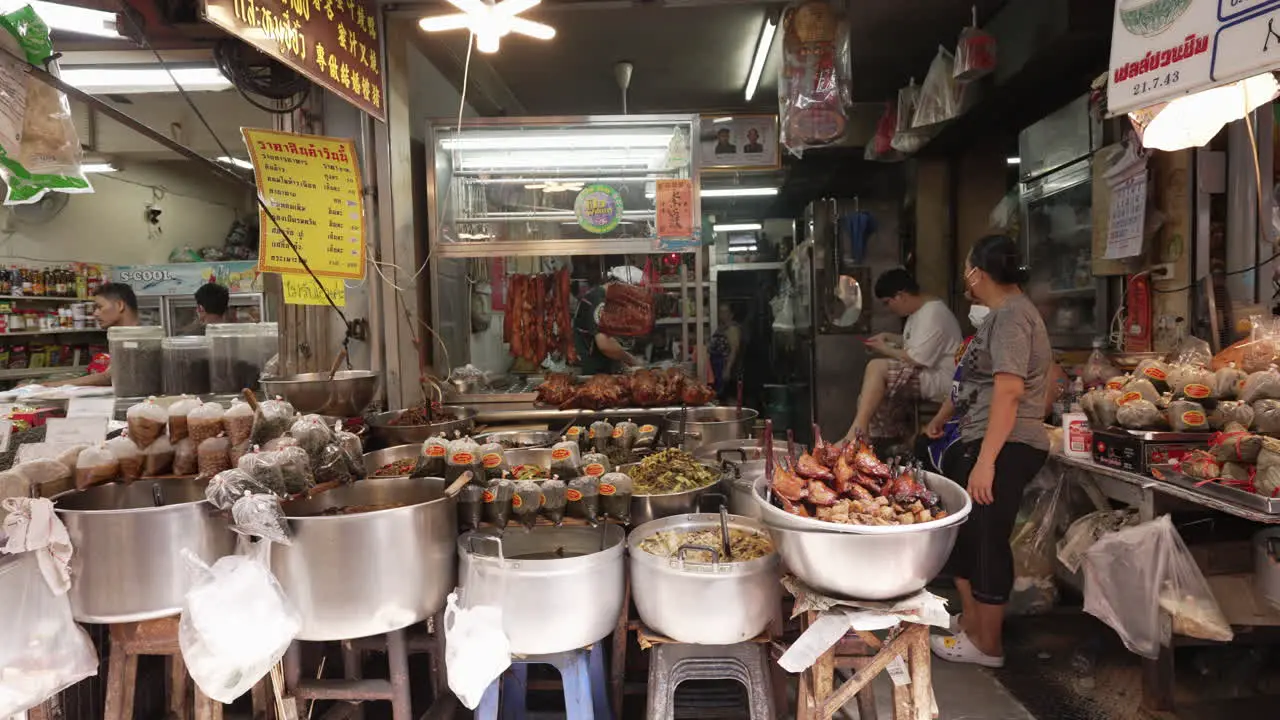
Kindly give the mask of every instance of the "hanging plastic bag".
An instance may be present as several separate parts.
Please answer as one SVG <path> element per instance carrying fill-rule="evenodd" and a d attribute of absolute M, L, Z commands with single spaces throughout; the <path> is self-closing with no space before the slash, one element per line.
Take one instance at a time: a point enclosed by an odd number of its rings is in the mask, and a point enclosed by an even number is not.
<path fill-rule="evenodd" d="M 268 568 L 270 542 L 260 542 L 255 544 L 244 543 L 241 548 L 244 553 L 221 558 L 210 567 L 188 550 L 183 550 L 183 555 L 196 578 L 185 597 L 179 625 L 179 643 L 188 672 L 203 693 L 218 702 L 229 704 L 249 690 L 281 659 L 301 627 L 301 617 Z"/>
<path fill-rule="evenodd" d="M 1234 636 L 1208 585 L 1167 514 L 1153 521 L 1119 531 L 1100 539 L 1084 555 L 1084 609 L 1116 630 L 1129 650 L 1143 657 L 1156 659 L 1162 646 L 1169 646 L 1172 633 L 1228 643 Z"/>
<path fill-rule="evenodd" d="M 847 107 L 851 104 L 851 78 L 849 58 L 849 32 L 842 10 L 827 0 L 802 0 L 789 4 L 782 17 L 782 66 L 779 79 L 780 138 L 782 145 L 796 156 L 801 156 L 806 149 L 829 145 L 843 139 L 848 123 Z"/>
<path fill-rule="evenodd" d="M 1060 471 L 1055 473 L 1047 469 L 1040 472 L 1052 476 L 1050 487 L 1031 497 L 1031 509 L 1025 522 L 1016 527 L 1010 541 L 1014 559 L 1015 579 L 1008 605 L 1008 612 L 1015 615 L 1041 614 L 1053 609 L 1059 594 L 1054 578 L 1054 564 L 1056 548 L 1055 530 L 1065 502 L 1060 501 L 1066 482 Z"/>
<path fill-rule="evenodd" d="M 448 594 L 444 619 L 445 641 L 445 662 L 449 687 L 467 708 L 473 710 L 478 706 L 486 689 L 504 673 L 511 663 L 510 643 L 503 629 L 502 609 L 496 606 L 482 605 L 460 609 L 457 592 Z"/>
<path fill-rule="evenodd" d="M 961 114 L 961 90 L 954 76 L 954 55 L 940 46 L 921 88 L 920 99 L 912 120 L 912 129 L 925 128 L 952 120 Z"/>
<path fill-rule="evenodd" d="M 872 142 L 868 143 L 864 152 L 864 159 L 872 161 L 889 162 L 900 161 L 904 159 L 902 154 L 893 147 L 893 141 L 895 137 L 898 120 L 897 109 L 893 102 L 888 102 L 884 112 L 877 123 L 877 130 Z"/>
<path fill-rule="evenodd" d="M 997 61 L 995 36 L 977 27 L 976 7 L 974 11 L 973 25 L 962 30 L 957 45 L 955 60 L 954 78 L 959 81 L 970 82 L 982 78 L 995 70 Z"/>
<path fill-rule="evenodd" d="M 7 186 L 5 205 L 32 204 L 51 191 L 73 194 L 94 192 L 81 167 L 81 148 L 67 98 L 59 91 L 23 71 L 19 64 L 6 56 L 0 64 L 0 146 L 0 173 Z M 48 27 L 30 5 L 0 15 L 0 43 L 9 54 L 25 59 L 28 63 L 45 68 L 55 76 L 59 75 L 58 64 L 51 61 L 54 56 Z"/>
<path fill-rule="evenodd" d="M 75 623 L 67 596 L 55 594 L 43 577 L 34 551 L 12 556 L 0 556 L 0 607 L 5 608 L 5 619 L 0 625 L 0 697 L 0 718 L 15 715 L 38 705 L 65 688 L 97 673 L 97 654 L 89 636 Z"/>
<path fill-rule="evenodd" d="M 895 131 L 891 140 L 892 149 L 904 154 L 913 154 L 920 151 L 934 135 L 927 130 L 914 129 L 912 125 L 920 97 L 920 87 L 916 85 L 913 77 L 908 86 L 901 88 L 898 92 L 897 111 Z"/>

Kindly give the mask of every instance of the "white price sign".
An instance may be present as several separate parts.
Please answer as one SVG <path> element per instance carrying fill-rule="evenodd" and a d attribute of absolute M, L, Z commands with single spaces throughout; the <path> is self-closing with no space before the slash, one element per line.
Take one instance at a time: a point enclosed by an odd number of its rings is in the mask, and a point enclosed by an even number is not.
<path fill-rule="evenodd" d="M 75 418 L 51 418 L 46 421 L 46 443 L 53 444 L 60 443 L 95 444 L 103 441 L 106 435 L 108 422 L 107 418 L 99 417 L 79 417 Z"/>
<path fill-rule="evenodd" d="M 100 397 L 75 397 L 70 399 L 66 416 L 70 418 L 79 417 L 91 417 L 110 418 L 114 417 L 115 405 L 116 400 L 114 396 L 104 396 Z"/>

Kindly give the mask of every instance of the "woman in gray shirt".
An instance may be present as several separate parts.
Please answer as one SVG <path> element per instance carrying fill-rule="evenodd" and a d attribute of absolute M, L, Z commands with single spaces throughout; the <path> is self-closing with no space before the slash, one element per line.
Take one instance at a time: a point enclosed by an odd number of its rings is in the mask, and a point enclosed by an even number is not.
<path fill-rule="evenodd" d="M 1009 540 L 1024 489 L 1046 461 L 1049 444 L 1043 425 L 1043 406 L 1053 356 L 1048 335 L 1038 310 L 1020 289 L 1027 276 L 1017 244 L 1009 237 L 992 235 L 977 241 L 965 265 L 964 281 L 969 294 L 992 311 L 977 330 L 960 363 L 954 413 L 959 420 L 960 444 L 946 455 L 944 474 L 965 486 L 975 503 L 968 521 L 962 525 L 947 566 L 961 594 L 963 612 L 955 636 L 933 638 L 933 653 L 946 660 L 1000 668 L 1004 662 L 1001 635 L 1004 611 L 1015 577 Z"/>

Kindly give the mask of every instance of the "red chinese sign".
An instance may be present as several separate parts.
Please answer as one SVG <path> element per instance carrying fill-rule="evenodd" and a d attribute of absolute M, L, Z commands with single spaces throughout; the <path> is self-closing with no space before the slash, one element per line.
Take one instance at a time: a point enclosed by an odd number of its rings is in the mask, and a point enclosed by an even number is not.
<path fill-rule="evenodd" d="M 693 214 L 693 188 L 692 181 L 688 179 L 658 179 L 656 183 L 656 233 L 658 238 L 689 238 L 694 235 Z"/>
<path fill-rule="evenodd" d="M 377 49 L 379 29 L 372 0 L 202 0 L 205 19 L 285 64 L 376 118 L 385 121 L 385 111 L 382 63 Z"/>

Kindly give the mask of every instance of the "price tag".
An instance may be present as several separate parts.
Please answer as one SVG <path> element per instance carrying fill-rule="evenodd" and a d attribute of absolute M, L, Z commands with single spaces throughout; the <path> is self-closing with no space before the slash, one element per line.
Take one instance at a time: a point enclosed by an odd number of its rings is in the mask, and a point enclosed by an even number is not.
<path fill-rule="evenodd" d="M 910 675 L 906 661 L 899 655 L 892 660 L 885 669 L 890 676 L 893 683 L 897 686 L 905 686 L 911 683 Z"/>
<path fill-rule="evenodd" d="M 52 418 L 46 421 L 46 443 L 57 443 L 95 444 L 102 442 L 106 436 L 108 420 L 103 417 L 79 417 L 75 418 Z"/>
<path fill-rule="evenodd" d="M 49 443 L 27 443 L 19 446 L 16 457 L 15 465 L 39 459 L 55 459 L 64 452 L 77 444 L 73 443 Z"/>
<path fill-rule="evenodd" d="M 10 446 L 13 426 L 12 421 L 4 420 L 0 422 L 0 453 L 7 452 Z"/>
<path fill-rule="evenodd" d="M 75 397 L 70 399 L 66 416 L 67 418 L 88 417 L 110 418 L 114 417 L 115 405 L 116 400 L 114 396 L 105 396 L 103 397 Z"/>

